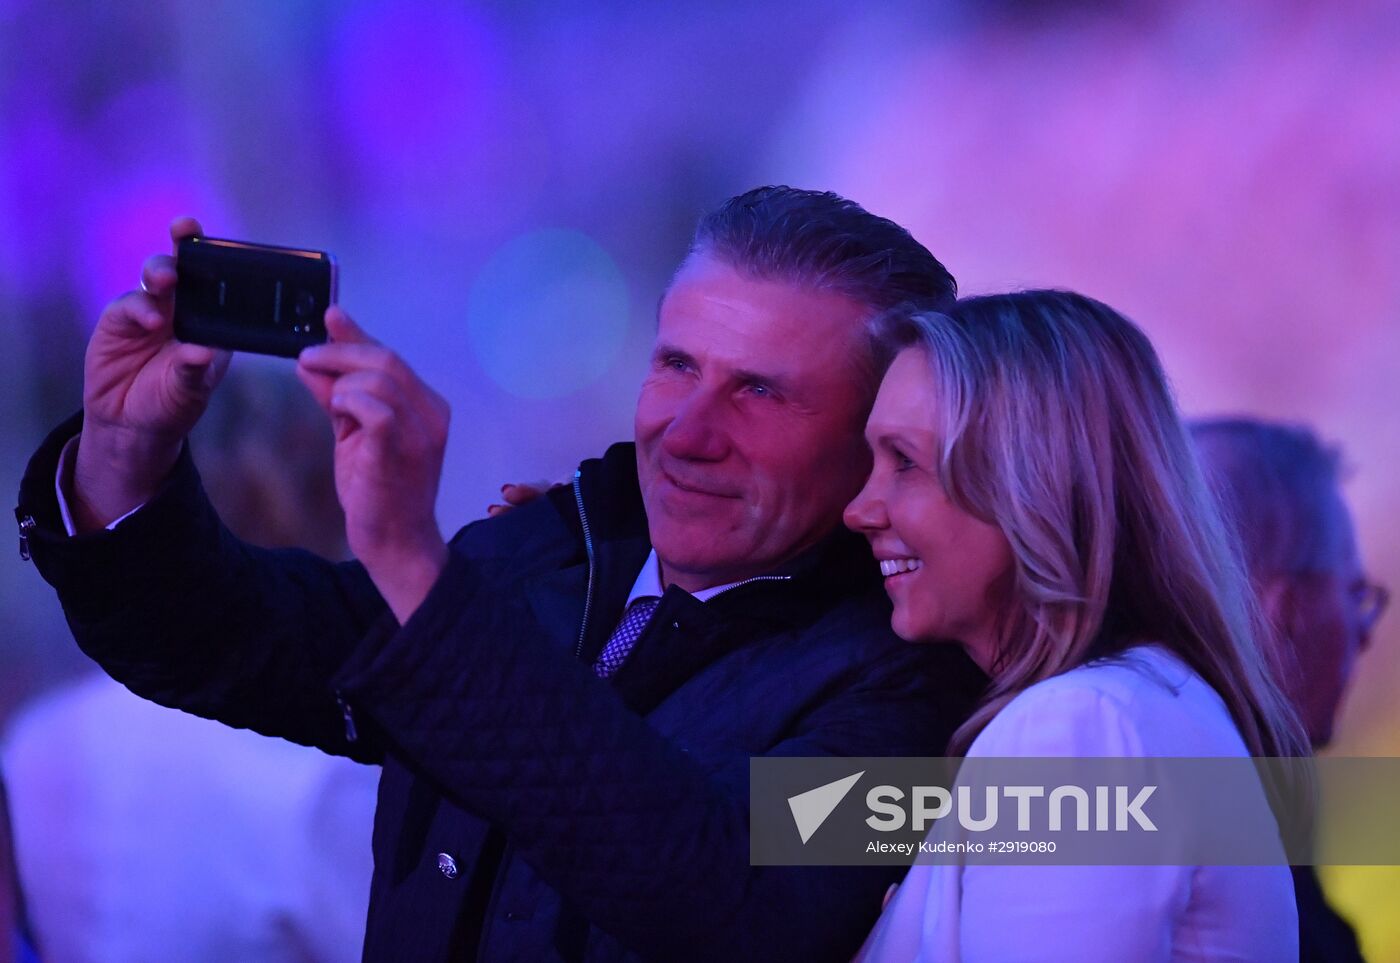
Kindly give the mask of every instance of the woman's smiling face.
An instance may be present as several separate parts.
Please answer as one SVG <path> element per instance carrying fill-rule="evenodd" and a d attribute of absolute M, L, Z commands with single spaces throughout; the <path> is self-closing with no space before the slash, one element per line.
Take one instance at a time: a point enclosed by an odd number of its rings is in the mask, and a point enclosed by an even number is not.
<path fill-rule="evenodd" d="M 934 426 L 939 423 L 939 398 L 922 348 L 903 349 L 888 369 L 867 424 L 866 435 L 873 454 L 873 469 L 866 485 L 845 510 L 845 525 L 867 536 L 885 577 L 885 586 L 894 606 L 892 628 L 907 641 L 958 641 L 986 671 L 995 653 L 997 633 L 1004 607 L 1010 603 L 1009 584 L 1013 558 L 1003 531 L 960 508 L 943 488 L 939 473 L 941 443 Z"/>

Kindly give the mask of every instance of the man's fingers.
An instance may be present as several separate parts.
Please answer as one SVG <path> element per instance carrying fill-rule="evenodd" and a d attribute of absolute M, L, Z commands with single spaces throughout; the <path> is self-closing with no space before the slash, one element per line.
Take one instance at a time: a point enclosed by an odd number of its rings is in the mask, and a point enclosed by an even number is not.
<path fill-rule="evenodd" d="M 450 420 L 450 408 L 446 401 L 428 385 L 393 351 L 376 342 L 332 342 L 303 349 L 298 358 L 298 366 L 311 372 L 342 377 L 357 373 L 377 372 L 397 385 L 396 404 L 407 404 L 422 419 L 445 433 Z"/>
<path fill-rule="evenodd" d="M 325 313 L 325 323 L 332 342 L 343 344 L 351 344 L 356 343 L 374 345 L 378 343 L 369 335 L 338 305 L 331 305 Z"/>
<path fill-rule="evenodd" d="M 374 369 L 357 369 L 344 374 L 320 369 L 299 361 L 296 371 L 297 375 L 323 409 L 333 416 L 347 413 L 336 409 L 333 400 L 336 396 L 357 394 L 372 398 L 391 413 L 403 406 L 403 395 L 397 383 L 384 372 Z"/>
<path fill-rule="evenodd" d="M 169 329 L 173 323 L 167 313 L 162 311 L 156 301 L 144 292 L 139 290 L 128 292 L 115 299 L 105 307 L 98 325 L 116 334 L 128 336 L 160 333 L 164 329 Z"/>
<path fill-rule="evenodd" d="M 306 387 L 314 399 L 321 408 L 330 414 L 330 399 L 336 380 L 336 376 L 311 369 L 299 363 L 295 369 L 296 376 Z"/>
<path fill-rule="evenodd" d="M 405 425 L 421 431 L 428 444 L 445 444 L 450 418 L 450 409 L 446 401 L 416 375 L 393 351 L 373 341 L 333 342 L 303 349 L 298 358 L 298 376 L 323 406 L 331 411 L 325 399 L 342 389 L 364 391 L 403 416 Z M 327 314 L 328 320 L 336 313 L 344 314 L 337 308 Z"/>
<path fill-rule="evenodd" d="M 174 356 L 174 367 L 177 378 L 186 390 L 196 394 L 206 394 L 212 391 L 221 379 L 230 359 L 230 352 L 192 343 L 182 343 L 177 345 Z"/>
<path fill-rule="evenodd" d="M 360 370 L 343 375 L 336 380 L 334 393 L 347 392 L 361 392 L 379 401 L 394 411 L 404 408 L 404 395 L 398 383 L 385 373 L 375 370 Z"/>
<path fill-rule="evenodd" d="M 183 368 L 202 369 L 208 368 L 214 362 L 216 350 L 209 346 L 191 343 L 181 343 L 176 347 L 175 358 L 177 365 Z"/>
<path fill-rule="evenodd" d="M 205 381 L 206 391 L 212 393 L 221 382 L 232 359 L 232 352 L 226 349 L 214 349 L 214 357 L 206 370 Z"/>
<path fill-rule="evenodd" d="M 410 370 L 393 352 L 379 344 L 370 342 L 331 342 L 302 349 L 298 357 L 299 364 L 312 370 L 330 374 L 347 374 L 355 371 L 368 370 L 381 371 L 397 377 L 411 375 Z"/>
<path fill-rule="evenodd" d="M 370 432 L 381 432 L 391 427 L 394 421 L 394 413 L 391 407 L 363 390 L 342 388 L 338 385 L 332 394 L 329 407 L 335 424 L 337 440 L 342 440 L 355 426 L 343 423 L 348 418 Z"/>
<path fill-rule="evenodd" d="M 181 240 L 187 237 L 204 235 L 199 221 L 192 217 L 186 216 L 180 216 L 173 219 L 170 225 L 170 233 L 173 251 L 178 252 L 178 247 Z"/>
<path fill-rule="evenodd" d="M 215 354 L 213 363 L 213 367 L 219 379 L 221 379 L 229 366 L 233 356 L 233 352 L 229 349 L 215 349 Z"/>
<path fill-rule="evenodd" d="M 173 295 L 177 281 L 177 277 L 174 258 L 167 255 L 153 255 L 144 262 L 141 274 L 141 289 L 157 301 L 164 301 Z"/>

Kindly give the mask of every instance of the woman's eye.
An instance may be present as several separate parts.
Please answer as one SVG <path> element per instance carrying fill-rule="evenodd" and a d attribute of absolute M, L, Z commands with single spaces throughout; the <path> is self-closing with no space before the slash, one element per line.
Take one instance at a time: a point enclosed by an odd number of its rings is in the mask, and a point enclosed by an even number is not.
<path fill-rule="evenodd" d="M 915 462 L 898 449 L 893 449 L 892 455 L 895 466 L 895 471 L 900 472 L 916 467 Z"/>

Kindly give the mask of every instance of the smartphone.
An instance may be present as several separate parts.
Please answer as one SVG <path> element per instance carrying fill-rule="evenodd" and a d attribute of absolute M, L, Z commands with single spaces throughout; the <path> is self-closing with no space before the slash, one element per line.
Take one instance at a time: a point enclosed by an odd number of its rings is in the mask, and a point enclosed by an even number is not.
<path fill-rule="evenodd" d="M 196 236 L 182 239 L 177 248 L 177 280 L 174 308 L 174 333 L 179 340 L 224 348 L 287 357 L 296 357 L 303 348 L 327 341 L 324 318 L 327 308 L 336 301 L 338 274 L 334 258 L 323 252 Z"/>

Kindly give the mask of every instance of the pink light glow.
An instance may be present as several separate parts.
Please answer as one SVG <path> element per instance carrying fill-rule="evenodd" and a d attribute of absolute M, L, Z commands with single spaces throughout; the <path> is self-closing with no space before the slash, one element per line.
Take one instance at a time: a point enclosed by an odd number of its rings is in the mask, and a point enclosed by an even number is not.
<path fill-rule="evenodd" d="M 88 209 L 92 212 L 86 229 L 88 258 L 83 297 L 87 327 L 94 325 L 103 305 L 115 297 L 138 286 L 142 263 L 149 254 L 170 253 L 169 222 L 178 215 L 198 216 L 206 232 L 213 236 L 240 236 L 243 232 L 211 190 L 176 172 L 148 170 L 115 184 L 107 183 L 95 192 Z"/>

